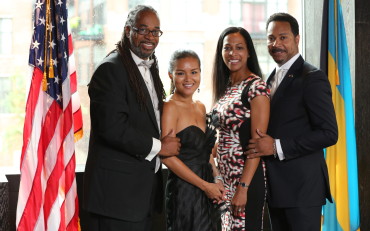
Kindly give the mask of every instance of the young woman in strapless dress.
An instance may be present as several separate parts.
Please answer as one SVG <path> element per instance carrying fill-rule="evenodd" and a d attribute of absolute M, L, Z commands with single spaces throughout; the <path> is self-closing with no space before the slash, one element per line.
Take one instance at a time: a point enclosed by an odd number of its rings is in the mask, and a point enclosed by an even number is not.
<path fill-rule="evenodd" d="M 169 68 L 169 77 L 171 78 L 173 86 L 173 93 L 164 104 L 161 122 L 163 136 L 171 132 L 181 139 L 180 155 L 162 159 L 162 162 L 170 169 L 166 187 L 166 212 L 167 230 L 172 231 L 211 231 L 216 230 L 219 223 L 215 214 L 215 203 L 223 201 L 224 191 L 222 182 L 214 183 L 214 178 L 219 175 L 211 154 L 215 141 L 215 130 L 207 126 L 206 121 L 206 110 L 204 105 L 199 101 L 193 100 L 193 94 L 199 88 L 201 71 L 199 57 L 195 52 L 187 50 L 175 51 L 171 58 Z"/>

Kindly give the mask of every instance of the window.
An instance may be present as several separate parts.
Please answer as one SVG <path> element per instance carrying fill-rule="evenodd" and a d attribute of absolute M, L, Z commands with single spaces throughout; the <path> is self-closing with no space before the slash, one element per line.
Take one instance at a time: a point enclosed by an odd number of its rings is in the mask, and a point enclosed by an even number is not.
<path fill-rule="evenodd" d="M 12 19 L 10 18 L 0 18 L 0 54 L 2 55 L 6 55 L 11 54 L 12 50 Z"/>
<path fill-rule="evenodd" d="M 120 40 L 129 9 L 138 4 L 145 4 L 153 6 L 158 12 L 161 20 L 161 28 L 164 33 L 155 52 L 159 61 L 159 70 L 167 93 L 170 88 L 170 81 L 167 72 L 169 58 L 176 49 L 191 49 L 197 52 L 201 60 L 202 66 L 202 79 L 200 93 L 196 93 L 195 97 L 200 98 L 209 110 L 212 105 L 212 82 L 211 78 L 216 45 L 220 33 L 229 26 L 238 26 L 245 27 L 251 34 L 258 56 L 261 68 L 265 76 L 274 68 L 275 64 L 269 56 L 266 49 L 265 24 L 267 17 L 275 12 L 292 10 L 297 19 L 301 15 L 299 7 L 295 7 L 297 0 L 224 0 L 218 1 L 181 0 L 68 0 L 68 19 L 72 34 L 78 82 L 78 89 L 80 96 L 84 122 L 84 137 L 76 143 L 76 162 L 83 171 L 87 154 L 90 128 L 89 113 L 89 98 L 87 92 L 87 87 L 94 70 L 98 64 L 109 52 L 115 48 L 115 44 Z M 29 89 L 26 84 L 30 82 L 28 59 L 28 52 L 33 31 L 31 19 L 36 0 L 28 0 L 28 5 L 22 1 L 16 0 L 7 2 L 9 7 L 0 8 L 0 156 L 0 168 L 12 167 L 16 173 L 19 168 L 20 153 L 22 148 L 22 139 L 25 105 Z"/>
<path fill-rule="evenodd" d="M 266 2 L 252 3 L 254 2 L 244 2 L 240 5 L 242 5 L 241 10 L 242 19 L 244 27 L 248 30 L 252 37 L 257 38 L 261 38 L 265 39 L 265 33 L 266 11 Z"/>
<path fill-rule="evenodd" d="M 98 41 L 104 39 L 103 27 L 105 22 L 105 1 L 101 0 L 71 0 L 69 4 L 69 16 L 72 23 L 72 29 L 75 34 L 75 39 L 82 40 L 87 40 Z"/>
<path fill-rule="evenodd" d="M 1 101 L 0 108 L 0 113 L 10 112 L 9 105 L 9 99 L 6 97 L 8 97 L 11 90 L 11 82 L 9 77 L 1 77 L 0 75 L 0 99 L 4 99 Z"/>
<path fill-rule="evenodd" d="M 201 27 L 203 19 L 203 14 L 205 13 L 202 8 L 203 4 L 203 1 L 195 0 L 183 0 L 181 1 L 170 1 L 170 6 L 171 10 L 169 11 L 171 20 L 170 26 L 172 30 L 188 31 L 201 30 L 205 29 Z M 168 24 L 165 21 L 164 23 Z"/>
<path fill-rule="evenodd" d="M 160 6 L 159 3 L 161 2 L 158 0 L 129 0 L 128 3 L 128 9 L 132 9 L 133 8 L 137 5 L 149 5 L 158 10 Z"/>

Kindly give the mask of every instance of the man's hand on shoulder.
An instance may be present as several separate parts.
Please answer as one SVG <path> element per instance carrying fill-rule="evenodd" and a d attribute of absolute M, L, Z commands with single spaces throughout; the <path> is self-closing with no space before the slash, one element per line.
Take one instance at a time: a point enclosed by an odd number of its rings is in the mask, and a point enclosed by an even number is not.
<path fill-rule="evenodd" d="M 176 137 L 172 129 L 168 134 L 161 139 L 161 149 L 158 155 L 162 157 L 166 157 L 178 155 L 181 147 L 180 138 Z"/>

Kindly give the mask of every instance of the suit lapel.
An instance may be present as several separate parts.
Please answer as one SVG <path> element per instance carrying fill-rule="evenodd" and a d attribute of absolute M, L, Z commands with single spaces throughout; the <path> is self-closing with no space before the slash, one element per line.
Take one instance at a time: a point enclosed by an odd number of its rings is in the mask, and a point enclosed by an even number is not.
<path fill-rule="evenodd" d="M 144 93 L 146 96 L 146 110 L 149 115 L 150 118 L 158 132 L 158 134 L 160 130 L 159 129 L 156 118 L 154 110 L 153 105 L 150 94 L 149 93 L 148 89 L 143 78 L 143 76 L 140 80 L 142 83 Z"/>
<path fill-rule="evenodd" d="M 268 87 L 270 84 L 270 83 L 274 77 L 275 76 L 276 68 L 275 68 L 269 76 L 266 83 L 267 83 Z"/>
<path fill-rule="evenodd" d="M 271 102 L 271 106 L 273 106 L 284 94 L 286 88 L 288 88 L 291 83 L 295 78 L 299 77 L 299 72 L 304 62 L 303 58 L 300 55 L 298 58 L 293 64 L 287 72 L 284 77 L 282 81 L 275 92 Z M 271 81 L 272 78 L 275 74 L 275 69 L 270 76 L 268 80 L 268 84 L 270 80 Z"/>

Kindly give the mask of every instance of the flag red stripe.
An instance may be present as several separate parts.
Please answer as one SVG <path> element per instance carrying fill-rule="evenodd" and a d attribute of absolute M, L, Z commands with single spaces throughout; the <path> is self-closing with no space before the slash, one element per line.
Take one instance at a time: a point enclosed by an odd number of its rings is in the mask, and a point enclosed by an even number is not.
<path fill-rule="evenodd" d="M 39 93 L 41 85 L 41 81 L 43 77 L 43 72 L 38 68 L 34 68 L 34 70 L 32 76 L 32 84 L 31 84 L 26 106 L 26 115 L 24 124 L 23 139 L 23 143 L 20 166 L 21 164 L 21 167 L 23 162 L 25 151 L 29 143 L 30 137 L 30 135 L 32 131 L 32 122 L 33 120 L 36 103 L 39 97 Z"/>
<path fill-rule="evenodd" d="M 76 72 L 72 72 L 74 73 L 71 73 L 70 78 L 71 88 L 71 92 L 72 94 L 76 92 L 77 90 L 77 79 Z"/>
<path fill-rule="evenodd" d="M 74 231 L 79 230 L 78 227 L 78 215 L 79 211 L 77 206 L 76 209 L 72 220 L 68 223 L 66 227 L 66 231 Z M 77 205 L 78 205 L 78 200 L 76 196 L 75 203 Z"/>
<path fill-rule="evenodd" d="M 34 129 L 33 123 L 38 124 L 42 119 L 42 107 L 43 95 L 40 88 L 41 86 L 41 81 L 43 74 L 38 68 L 34 68 L 32 80 L 30 88 L 30 93 L 27 102 L 26 114 L 25 123 L 24 142 L 22 150 L 21 169 L 20 187 L 18 199 L 17 214 L 17 226 L 28 214 L 24 213 L 24 209 L 28 202 L 30 194 L 33 189 L 33 185 L 35 182 L 34 176 L 37 174 L 38 165 L 39 163 L 38 158 L 34 158 L 32 154 L 37 153 L 39 138 L 41 134 L 40 129 Z M 35 221 L 22 221 L 28 224 L 37 222 Z"/>
<path fill-rule="evenodd" d="M 34 17 L 34 33 L 32 39 L 32 44 L 39 44 L 40 46 L 30 46 L 29 64 L 40 68 L 34 68 L 26 109 L 21 160 L 21 177 L 18 200 L 17 215 L 17 230 L 64 230 L 68 229 L 77 231 L 79 227 L 78 222 L 78 201 L 75 174 L 75 155 L 74 140 L 82 136 L 82 116 L 79 98 L 77 91 L 77 79 L 73 53 L 72 38 L 68 32 L 67 21 L 56 21 L 50 29 L 50 37 L 45 36 L 46 26 L 43 20 L 46 15 L 50 18 L 57 17 L 67 19 L 66 2 L 47 2 L 43 0 L 37 1 L 43 7 L 35 7 Z M 49 71 L 48 67 L 49 59 L 57 60 L 53 78 L 43 73 L 44 68 Z M 57 49 L 52 46 L 43 46 L 51 41 L 56 41 Z M 41 89 L 45 77 L 47 85 L 46 92 Z M 74 135 L 74 117 L 77 125 L 75 129 L 79 132 Z M 68 34 L 67 45 L 63 37 Z M 45 56 L 46 52 L 51 56 Z M 46 11 L 47 7 L 51 10 Z"/>
<path fill-rule="evenodd" d="M 45 192 L 44 206 L 43 207 L 44 211 L 45 229 L 48 230 L 48 219 L 50 215 L 50 212 L 55 202 L 56 204 L 57 196 L 58 196 L 59 184 L 58 184 L 63 172 L 63 145 L 61 145 L 60 150 L 57 154 L 57 161 L 49 178 L 46 185 L 47 185 Z"/>
<path fill-rule="evenodd" d="M 75 172 L 75 166 L 76 168 L 75 160 L 74 155 L 75 157 L 75 153 L 73 153 L 73 156 L 70 160 L 66 166 L 65 170 L 66 174 L 65 179 L 65 186 L 67 194 L 71 188 L 75 179 L 76 178 L 72 175 L 67 173 Z"/>
<path fill-rule="evenodd" d="M 66 198 L 67 204 L 69 200 L 69 196 L 70 197 L 74 198 L 72 202 L 76 205 L 75 206 L 74 210 L 70 210 L 68 206 L 67 205 L 66 213 L 68 213 L 69 214 L 65 217 L 70 217 L 70 221 L 66 220 L 67 231 L 69 226 L 69 230 L 77 230 L 79 208 L 78 203 L 78 199 L 77 194 L 73 193 L 73 190 L 76 190 L 76 182 L 75 177 L 73 177 L 68 173 L 74 172 L 76 166 L 75 163 L 74 153 L 73 152 L 73 157 L 70 161 L 66 167 L 66 176 L 65 180 L 66 184 L 66 188 L 68 192 Z"/>
<path fill-rule="evenodd" d="M 65 229 L 65 225 L 66 227 L 65 222 L 66 224 L 64 213 L 65 215 L 65 202 L 63 202 L 60 209 L 60 213 L 62 214 L 60 224 L 58 231 L 64 231 Z"/>
<path fill-rule="evenodd" d="M 70 57 L 73 53 L 73 45 L 72 40 L 72 36 L 69 32 L 68 37 L 68 49 L 70 50 L 68 50 Z"/>
<path fill-rule="evenodd" d="M 61 214 L 63 214 L 63 222 L 61 222 L 62 226 L 60 228 L 65 231 L 66 225 L 70 223 L 73 218 L 71 219 L 70 213 L 74 213 L 78 218 L 78 204 L 75 200 L 73 204 L 68 204 L 69 197 L 73 197 L 78 200 L 76 186 L 77 185 L 72 183 L 75 182 L 75 154 L 74 149 L 65 149 L 64 163 L 65 167 L 64 171 L 65 171 L 64 179 L 66 196 L 63 205 L 61 209 Z M 73 122 L 72 107 L 72 103 L 71 101 L 66 109 L 66 112 L 65 123 L 69 125 L 65 127 L 64 133 L 69 135 L 65 138 L 65 142 L 69 142 L 74 143 L 72 120 Z M 76 226 L 79 223 L 75 223 Z"/>
<path fill-rule="evenodd" d="M 53 170 L 50 176 L 46 185 L 44 205 L 45 226 L 47 230 L 47 219 L 49 218 L 51 209 L 58 197 L 59 183 L 60 180 L 63 175 L 65 163 L 64 162 L 64 158 L 65 152 L 63 143 L 60 143 L 59 151 L 57 154 L 57 160 Z M 64 111 L 63 115 L 59 124 L 63 124 L 62 129 L 60 129 L 60 134 L 58 135 L 62 140 L 66 141 L 67 136 L 71 130 L 72 126 L 72 111 L 71 100 L 68 105 Z M 70 172 L 72 178 L 74 176 L 74 172 Z M 61 218 L 64 219 L 64 216 Z M 61 220 L 61 224 L 63 223 Z"/>
<path fill-rule="evenodd" d="M 74 129 L 74 133 L 76 134 L 80 131 L 82 135 L 83 123 L 81 107 L 79 101 L 77 106 L 78 108 L 76 111 L 75 106 L 75 101 L 73 101 L 73 106 L 72 104 L 73 110 Z M 75 97 L 79 99 L 78 93 L 77 90 L 78 83 L 77 82 L 77 77 L 75 69 L 74 63 L 69 63 L 70 73 L 71 71 L 70 76 L 71 94 Z M 70 33 L 68 37 L 69 46 L 69 50 L 70 58 L 74 60 L 72 37 Z M 78 136 L 76 140 L 80 139 L 79 138 Z"/>
<path fill-rule="evenodd" d="M 45 226 L 47 231 L 47 226 L 48 222 L 47 221 L 49 217 L 51 209 L 57 199 L 59 187 L 59 181 L 62 175 L 63 171 L 63 145 L 61 145 L 60 148 L 59 152 L 57 154 L 57 161 L 49 178 L 46 185 L 47 185 L 45 192 L 44 207 L 43 205 L 44 212 Z"/>
<path fill-rule="evenodd" d="M 38 161 L 36 173 L 34 178 L 33 183 L 32 189 L 25 207 L 23 213 L 23 215 L 19 223 L 18 230 L 24 230 L 20 228 L 24 227 L 26 231 L 28 226 L 33 228 L 38 218 L 41 207 L 43 195 L 41 185 L 41 174 L 44 158 L 45 152 L 53 136 L 56 126 L 59 117 L 62 111 L 59 105 L 54 101 L 48 111 L 44 120 L 44 124 L 42 125 L 41 134 L 37 155 Z M 27 219 L 24 218 L 26 214 Z"/>
<path fill-rule="evenodd" d="M 82 130 L 83 122 L 81 108 L 80 108 L 75 112 L 73 113 L 74 119 L 74 133 L 76 133 L 80 130 Z"/>

